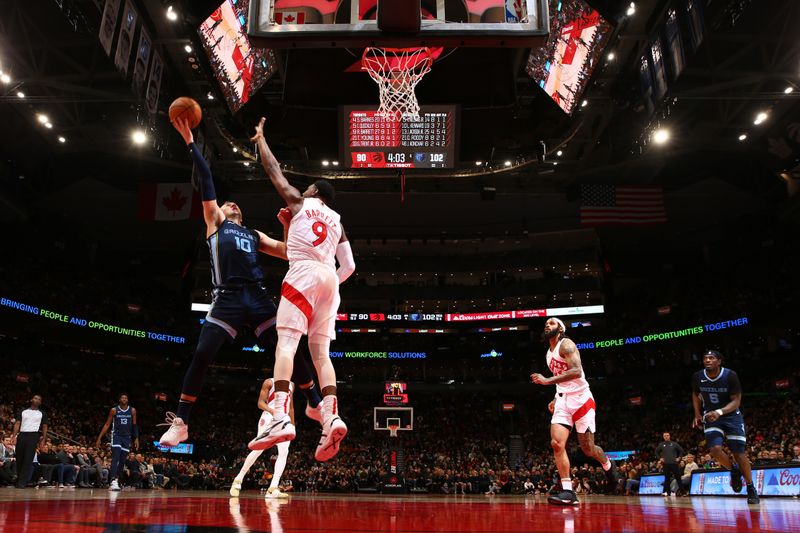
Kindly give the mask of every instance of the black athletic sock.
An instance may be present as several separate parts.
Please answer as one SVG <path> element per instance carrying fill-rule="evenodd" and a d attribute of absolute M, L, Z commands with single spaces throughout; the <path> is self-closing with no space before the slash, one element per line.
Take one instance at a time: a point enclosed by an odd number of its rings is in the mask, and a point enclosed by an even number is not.
<path fill-rule="evenodd" d="M 180 399 L 177 411 L 177 417 L 181 418 L 184 423 L 188 424 L 190 413 L 193 406 L 193 402 L 184 401 Z"/>

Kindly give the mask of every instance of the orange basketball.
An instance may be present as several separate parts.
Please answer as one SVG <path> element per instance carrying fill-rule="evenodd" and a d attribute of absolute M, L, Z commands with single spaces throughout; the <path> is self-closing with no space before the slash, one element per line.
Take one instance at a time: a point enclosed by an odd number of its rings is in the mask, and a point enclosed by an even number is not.
<path fill-rule="evenodd" d="M 199 124 L 202 118 L 202 111 L 200 106 L 197 101 L 189 97 L 180 97 L 173 101 L 169 108 L 169 113 L 170 121 L 174 121 L 179 118 L 188 119 L 191 128 L 196 128 Z"/>

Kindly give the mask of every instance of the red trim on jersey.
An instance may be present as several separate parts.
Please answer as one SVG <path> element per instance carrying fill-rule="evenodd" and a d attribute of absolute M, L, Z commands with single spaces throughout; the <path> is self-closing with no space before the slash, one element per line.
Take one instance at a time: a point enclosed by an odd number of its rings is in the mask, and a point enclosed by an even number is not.
<path fill-rule="evenodd" d="M 283 282 L 281 289 L 281 296 L 287 299 L 299 309 L 306 317 L 309 322 L 311 321 L 312 310 L 312 306 L 303 294 L 287 282 Z"/>
<path fill-rule="evenodd" d="M 596 405 L 593 398 L 590 398 L 573 414 L 572 419 L 573 417 L 573 422 L 577 422 L 579 420 L 584 416 L 591 410 L 595 409 Z"/>

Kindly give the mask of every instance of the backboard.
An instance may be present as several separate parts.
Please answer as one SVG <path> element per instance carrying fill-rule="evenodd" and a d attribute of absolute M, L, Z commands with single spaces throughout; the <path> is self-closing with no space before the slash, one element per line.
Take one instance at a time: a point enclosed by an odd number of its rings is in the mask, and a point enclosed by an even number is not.
<path fill-rule="evenodd" d="M 254 46 L 270 48 L 319 48 L 342 47 L 346 48 L 435 46 L 454 47 L 534 47 L 544 43 L 549 32 L 548 0 L 421 0 L 421 31 L 412 33 L 384 32 L 378 28 L 376 17 L 378 0 L 250 0 L 248 23 L 248 35 Z"/>
<path fill-rule="evenodd" d="M 390 431 L 389 426 L 392 425 L 398 426 L 396 431 L 413 431 L 414 423 L 414 411 L 413 407 L 374 407 L 374 420 L 373 429 L 377 431 Z"/>

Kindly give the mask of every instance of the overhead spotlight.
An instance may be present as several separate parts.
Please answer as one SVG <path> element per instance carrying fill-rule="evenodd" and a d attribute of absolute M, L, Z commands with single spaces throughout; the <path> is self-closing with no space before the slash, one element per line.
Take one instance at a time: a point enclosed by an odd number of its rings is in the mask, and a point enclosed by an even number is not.
<path fill-rule="evenodd" d="M 332 161 L 332 165 L 334 166 L 338 166 L 339 164 L 339 162 L 337 161 Z"/>
<path fill-rule="evenodd" d="M 510 167 L 512 165 L 511 161 L 505 161 L 504 164 L 505 167 Z"/>
<path fill-rule="evenodd" d="M 10 75 L 3 73 L 1 74 L 0 75 L 0 81 L 1 81 L 5 84 L 9 84 L 11 81 Z"/>
<path fill-rule="evenodd" d="M 134 130 L 131 135 L 132 140 L 135 144 L 140 145 L 144 144 L 147 139 L 145 132 L 141 130 Z"/>
<path fill-rule="evenodd" d="M 561 156 L 563 155 L 563 151 L 562 150 L 558 150 L 556 154 L 556 155 L 560 157 Z"/>
<path fill-rule="evenodd" d="M 51 129 L 53 128 L 53 124 L 49 122 L 44 123 L 44 125 L 47 129 Z"/>
<path fill-rule="evenodd" d="M 764 122 L 768 118 L 768 114 L 765 112 L 759 112 L 756 117 L 754 121 L 754 125 L 759 125 Z"/>
<path fill-rule="evenodd" d="M 635 2 L 631 2 L 626 12 L 627 16 L 631 16 L 635 14 L 636 10 L 636 7 Z"/>
<path fill-rule="evenodd" d="M 214 100 L 215 97 L 214 96 L 212 93 L 212 92 L 209 91 L 207 94 L 207 99 L 210 100 Z"/>
<path fill-rule="evenodd" d="M 327 160 L 323 160 L 321 165 L 326 167 L 330 165 L 330 162 Z"/>
<path fill-rule="evenodd" d="M 37 114 L 37 120 L 42 124 L 48 123 L 49 122 L 49 118 L 46 115 L 42 114 Z"/>
<path fill-rule="evenodd" d="M 739 135 L 738 139 L 739 141 L 743 141 L 747 139 L 748 137 L 748 135 L 743 133 L 744 134 Z"/>
<path fill-rule="evenodd" d="M 250 162 L 246 161 L 243 163 L 245 167 L 249 167 L 250 166 Z"/>
<path fill-rule="evenodd" d="M 581 107 L 586 107 L 588 104 L 588 100 L 583 100 L 581 104 Z"/>
<path fill-rule="evenodd" d="M 170 5 L 167 10 L 166 15 L 167 19 L 171 21 L 176 21 L 178 17 L 176 12 L 174 11 L 172 6 Z"/>
<path fill-rule="evenodd" d="M 557 166 L 558 164 L 557 160 L 556 162 L 555 160 L 553 163 L 554 166 Z"/>
<path fill-rule="evenodd" d="M 476 161 L 475 164 L 476 166 L 480 166 L 484 163 L 481 161 Z"/>
<path fill-rule="evenodd" d="M 193 49 L 189 44 L 185 45 L 184 50 L 188 53 L 192 53 Z"/>
<path fill-rule="evenodd" d="M 25 93 L 21 91 L 19 91 L 15 94 L 19 97 L 17 98 L 25 98 Z"/>
<path fill-rule="evenodd" d="M 614 61 L 615 59 L 615 53 L 613 52 L 609 52 L 607 56 L 608 61 Z"/>
<path fill-rule="evenodd" d="M 670 132 L 665 129 L 659 129 L 654 132 L 653 137 L 653 141 L 657 144 L 664 144 L 669 140 L 670 136 Z"/>
<path fill-rule="evenodd" d="M 784 91 L 785 94 L 789 94 L 793 92 L 795 87 L 789 86 L 785 88 Z"/>
<path fill-rule="evenodd" d="M 66 143 L 66 138 L 63 136 L 59 136 L 58 139 L 59 142 L 63 144 L 64 143 Z"/>
<path fill-rule="evenodd" d="M 235 145 L 232 149 L 234 153 L 237 153 L 238 151 L 238 149 Z"/>

